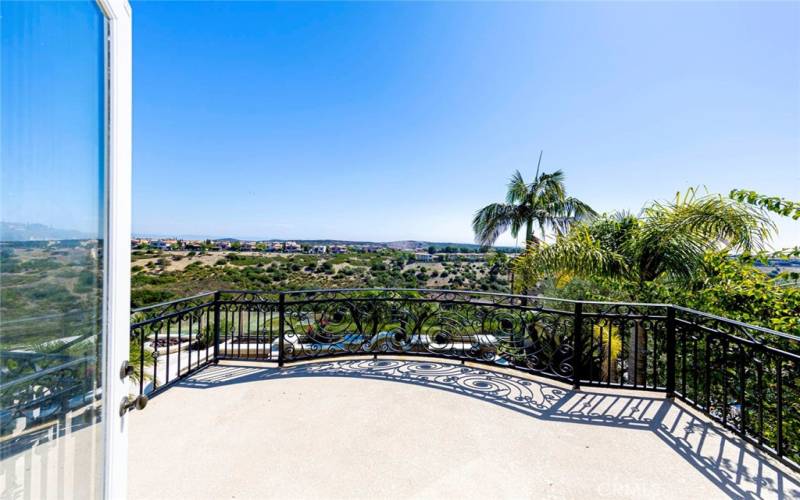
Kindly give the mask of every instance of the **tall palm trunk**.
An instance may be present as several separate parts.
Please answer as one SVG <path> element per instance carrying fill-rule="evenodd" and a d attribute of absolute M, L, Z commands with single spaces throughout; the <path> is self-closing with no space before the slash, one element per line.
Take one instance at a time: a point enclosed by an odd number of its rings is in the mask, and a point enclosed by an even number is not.
<path fill-rule="evenodd" d="M 634 371 L 629 373 L 629 380 L 631 380 L 638 386 L 644 386 L 647 379 L 647 332 L 641 320 L 635 320 L 630 337 L 629 350 L 630 353 L 629 358 L 628 369 Z M 651 273 L 641 270 L 638 279 L 638 291 L 635 297 L 630 297 L 633 301 L 642 299 L 646 295 L 645 283 L 652 281 L 658 277 Z"/>
<path fill-rule="evenodd" d="M 526 250 L 530 248 L 533 244 L 532 240 L 533 236 L 533 221 L 529 220 L 526 225 L 526 231 L 525 246 Z"/>
<path fill-rule="evenodd" d="M 628 361 L 629 381 L 633 381 L 636 385 L 643 386 L 646 382 L 647 333 L 640 320 L 636 320 L 629 336 L 629 357 Z"/>
<path fill-rule="evenodd" d="M 533 231 L 533 223 L 532 219 L 527 221 L 526 226 L 525 249 L 528 250 L 532 247 L 533 243 L 532 241 Z M 523 286 L 519 292 L 523 295 L 527 295 L 531 294 L 531 289 L 527 286 Z M 512 278 L 512 294 L 513 292 L 513 276 Z M 538 282 L 536 287 L 538 288 Z"/>

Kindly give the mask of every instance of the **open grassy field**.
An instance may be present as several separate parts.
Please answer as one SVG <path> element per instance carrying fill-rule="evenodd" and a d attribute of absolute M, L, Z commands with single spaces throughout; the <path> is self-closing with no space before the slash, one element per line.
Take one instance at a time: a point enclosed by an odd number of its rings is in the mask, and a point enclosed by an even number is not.
<path fill-rule="evenodd" d="M 97 329 L 101 317 L 102 279 L 100 262 L 102 251 L 96 240 L 75 240 L 53 243 L 39 242 L 3 243 L 0 270 L 0 327 L 3 332 L 2 347 L 29 346 L 65 337 L 91 333 Z"/>
<path fill-rule="evenodd" d="M 322 288 L 400 287 L 413 288 L 444 288 L 500 291 L 508 291 L 509 286 L 507 274 L 489 266 L 484 262 L 416 262 L 411 252 L 389 250 L 379 253 L 349 253 L 333 255 L 291 254 L 244 252 L 214 252 L 200 253 L 180 251 L 135 250 L 132 254 L 132 306 L 137 307 L 209 290 L 224 289 L 284 290 Z"/>

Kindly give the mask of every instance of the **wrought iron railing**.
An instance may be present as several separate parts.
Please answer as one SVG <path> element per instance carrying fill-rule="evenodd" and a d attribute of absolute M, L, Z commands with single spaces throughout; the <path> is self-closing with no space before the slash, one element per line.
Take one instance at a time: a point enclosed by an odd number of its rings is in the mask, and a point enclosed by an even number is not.
<path fill-rule="evenodd" d="M 0 350 L 0 456 L 8 457 L 52 438 L 51 433 L 56 432 L 62 435 L 78 430 L 99 420 L 102 395 L 97 361 L 99 357 L 96 331 L 99 327 L 97 316 L 90 312 L 77 310 L 58 314 L 50 314 L 3 322 L 4 332 L 8 330 L 30 334 L 52 331 L 53 323 L 60 323 L 62 337 L 58 340 L 22 348 Z"/>
<path fill-rule="evenodd" d="M 141 393 L 155 394 L 209 364 L 224 359 L 273 361 L 280 365 L 294 361 L 357 355 L 432 356 L 513 368 L 568 383 L 576 389 L 585 386 L 665 392 L 711 417 L 738 435 L 795 468 L 800 460 L 800 338 L 673 305 L 593 302 L 467 291 L 390 289 L 355 289 L 351 290 L 309 290 L 285 292 L 231 291 L 212 292 L 132 311 L 131 339 L 139 350 L 138 381 Z"/>

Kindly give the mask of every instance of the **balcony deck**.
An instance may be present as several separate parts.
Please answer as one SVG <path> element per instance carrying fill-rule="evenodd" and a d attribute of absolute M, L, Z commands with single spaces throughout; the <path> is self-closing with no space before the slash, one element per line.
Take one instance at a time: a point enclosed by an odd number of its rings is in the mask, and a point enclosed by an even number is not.
<path fill-rule="evenodd" d="M 278 369 L 274 364 L 226 362 L 207 367 L 154 398 L 145 410 L 130 415 L 129 493 L 131 499 L 204 498 L 628 498 L 724 498 L 735 497 L 800 498 L 800 480 L 797 475 L 694 412 L 655 393 L 600 390 L 572 391 L 569 387 L 514 371 L 434 360 L 373 359 L 339 359 L 295 364 Z"/>

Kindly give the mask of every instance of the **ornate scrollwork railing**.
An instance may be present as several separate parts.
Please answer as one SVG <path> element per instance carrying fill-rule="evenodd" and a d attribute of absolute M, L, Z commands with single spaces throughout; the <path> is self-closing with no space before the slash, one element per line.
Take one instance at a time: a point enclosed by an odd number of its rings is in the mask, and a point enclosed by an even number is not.
<path fill-rule="evenodd" d="M 172 383 L 201 368 L 214 359 L 216 355 L 215 346 L 216 329 L 218 324 L 215 313 L 218 307 L 218 293 L 206 293 L 183 299 L 132 310 L 131 339 L 131 363 L 134 368 L 133 380 L 138 384 L 140 393 L 154 393 L 167 387 Z"/>
<path fill-rule="evenodd" d="M 571 384 L 574 388 L 596 386 L 664 392 L 709 415 L 724 426 L 794 467 L 800 460 L 800 338 L 671 305 L 589 302 L 471 291 L 390 289 L 341 289 L 280 292 L 220 291 L 136 310 L 131 328 L 132 340 L 140 350 L 139 381 L 141 392 L 158 392 L 208 364 L 225 358 L 287 362 L 359 355 L 382 356 L 430 356 L 513 368 Z"/>
<path fill-rule="evenodd" d="M 364 354 L 383 355 L 387 354 L 426 355 L 511 366 L 569 381 L 573 376 L 572 312 L 547 306 L 541 299 L 529 300 L 516 296 L 431 290 L 386 290 L 352 291 L 327 290 L 306 292 L 290 292 L 285 295 L 284 330 L 284 360 L 298 360 L 343 355 Z"/>
<path fill-rule="evenodd" d="M 6 457 L 27 449 L 37 443 L 48 440 L 53 432 L 68 433 L 89 424 L 99 418 L 101 376 L 97 364 L 100 354 L 96 333 L 100 327 L 99 317 L 89 311 L 79 309 L 58 313 L 41 315 L 3 322 L 3 327 L 9 331 L 41 334 L 58 328 L 62 334 L 58 340 L 20 347 L 0 349 L 0 456 Z"/>

